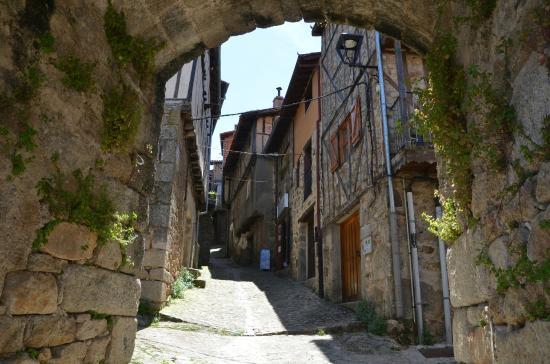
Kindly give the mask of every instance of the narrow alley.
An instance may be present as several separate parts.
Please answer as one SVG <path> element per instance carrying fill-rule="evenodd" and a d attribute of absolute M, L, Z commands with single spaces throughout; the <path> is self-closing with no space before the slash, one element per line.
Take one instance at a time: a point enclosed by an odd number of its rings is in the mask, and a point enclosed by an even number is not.
<path fill-rule="evenodd" d="M 306 363 L 449 363 L 454 361 L 445 358 L 427 359 L 415 347 L 403 348 L 391 339 L 367 334 L 353 312 L 347 308 L 323 300 L 302 284 L 275 274 L 237 265 L 227 258 L 213 257 L 209 266 L 203 266 L 200 277 L 206 281 L 206 288 L 186 291 L 184 299 L 174 301 L 160 312 L 160 320 L 138 331 L 132 363 Z"/>

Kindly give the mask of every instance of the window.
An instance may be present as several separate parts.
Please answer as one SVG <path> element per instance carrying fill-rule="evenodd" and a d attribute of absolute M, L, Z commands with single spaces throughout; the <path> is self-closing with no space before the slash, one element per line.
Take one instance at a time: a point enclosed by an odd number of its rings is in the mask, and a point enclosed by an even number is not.
<path fill-rule="evenodd" d="M 248 199 L 250 195 L 251 189 L 251 180 L 249 179 L 245 182 L 246 184 L 246 199 Z"/>
<path fill-rule="evenodd" d="M 345 118 L 339 126 L 337 130 L 331 135 L 330 140 L 329 152 L 330 164 L 331 172 L 333 172 L 344 163 L 349 159 L 350 151 L 351 123 L 351 113 L 348 113 Z"/>

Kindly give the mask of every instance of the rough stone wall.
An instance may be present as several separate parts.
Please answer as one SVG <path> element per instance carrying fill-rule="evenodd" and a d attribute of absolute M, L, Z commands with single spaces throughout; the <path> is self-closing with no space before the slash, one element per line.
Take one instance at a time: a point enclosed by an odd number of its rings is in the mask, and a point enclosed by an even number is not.
<path fill-rule="evenodd" d="M 158 148 L 159 152 L 155 165 L 155 179 L 152 196 L 150 201 L 149 235 L 146 240 L 143 269 L 141 273 L 142 287 L 141 298 L 148 305 L 156 309 L 160 308 L 168 298 L 171 284 L 176 278 L 183 266 L 193 267 L 193 231 L 196 220 L 196 210 L 192 182 L 189 172 L 189 159 L 183 135 L 183 129 L 181 113 L 186 111 L 188 104 L 184 101 L 170 101 L 165 104 L 162 121 Z"/>
<path fill-rule="evenodd" d="M 49 23 L 50 30 L 55 39 L 54 53 L 40 59 L 38 67 L 48 78 L 27 107 L 29 114 L 28 124 L 36 130 L 36 147 L 25 158 L 35 156 L 26 166 L 25 173 L 11 180 L 5 179 L 11 172 L 11 152 L 0 155 L 0 209 L 2 213 L 0 220 L 0 286 L 3 307 L 15 288 L 11 282 L 29 274 L 32 242 L 38 229 L 51 219 L 46 207 L 41 206 L 34 188 L 38 179 L 54 172 L 49 160 L 54 151 L 59 152 L 59 163 L 66 174 L 77 168 L 91 170 L 99 182 L 106 183 L 113 199 L 122 196 L 116 203 L 118 209 L 124 212 L 124 206 L 138 206 L 139 226 L 146 226 L 148 197 L 153 181 L 153 158 L 147 147 L 157 145 L 158 125 L 151 109 L 154 92 L 153 83 L 138 81 L 133 71 L 114 72 L 111 52 L 105 38 L 103 23 L 106 2 L 58 1 Z M 548 219 L 548 162 L 530 163 L 519 151 L 526 142 L 522 135 L 514 135 L 509 151 L 511 155 L 505 175 L 492 176 L 485 170 L 481 161 L 474 163 L 474 196 L 472 209 L 481 224 L 464 233 L 449 250 L 450 283 L 455 315 L 455 354 L 458 361 L 475 361 L 490 348 L 500 362 L 545 361 L 549 347 L 541 344 L 548 335 L 548 323 L 543 321 L 524 322 L 524 298 L 531 294 L 520 288 L 504 296 L 496 294 L 494 279 L 488 270 L 473 263 L 481 242 L 491 243 L 500 257 L 507 256 L 500 237 L 526 242 L 532 259 L 541 256 L 550 240 L 540 223 Z M 158 35 L 166 44 L 156 60 L 156 72 L 164 79 L 203 48 L 217 46 L 230 36 L 304 17 L 310 20 L 329 20 L 363 26 L 373 25 L 383 32 L 403 37 L 405 42 L 422 51 L 429 48 L 434 37 L 437 12 L 432 2 L 404 1 L 397 2 L 357 1 L 351 5 L 340 1 L 225 1 L 221 2 L 147 1 L 138 2 L 118 0 L 113 5 L 126 11 L 129 32 L 134 35 Z M 512 101 L 521 122 L 532 140 L 543 142 L 542 122 L 549 111 L 549 81 L 545 66 L 547 47 L 522 40 L 523 34 L 544 35 L 544 30 L 531 31 L 535 14 L 544 14 L 545 6 L 542 0 L 513 1 L 501 0 L 482 26 L 459 25 L 456 34 L 459 40 L 457 56 L 463 66 L 477 64 L 490 71 L 495 71 L 505 62 L 494 47 L 507 35 L 514 40 L 509 57 Z M 120 81 L 119 75 L 137 92 L 144 109 L 137 136 L 127 151 L 110 153 L 103 152 L 99 146 L 102 105 L 101 94 Z M 21 20 L 26 4 L 37 5 L 33 0 L 0 2 L 0 40 L 3 47 L 0 57 L 0 91 L 11 93 L 14 89 L 14 77 L 21 77 L 27 69 L 29 57 L 36 54 L 37 34 Z M 17 315 L 11 310 L 19 304 L 0 310 L 1 327 L 6 329 L 0 332 L 0 354 L 9 355 L 37 344 L 25 340 L 25 326 L 46 318 L 61 324 L 63 318 L 46 314 Z M 83 60 L 98 61 L 94 73 L 96 91 L 88 94 L 68 90 L 61 83 L 62 75 L 47 59 L 74 53 Z M 108 362 L 127 362 L 131 355 L 134 306 L 117 302 L 116 307 L 127 307 L 129 316 L 114 314 Z M 112 291 L 123 292 L 128 298 L 138 289 L 133 275 L 68 262 L 67 274 L 44 272 L 47 281 L 38 292 L 51 298 L 76 268 L 123 278 Z M 84 350 L 96 352 L 101 343 L 91 345 L 70 335 L 66 345 L 56 341 L 42 343 L 55 357 L 80 358 Z M 515 159 L 532 175 L 521 183 L 519 190 L 501 202 L 494 196 L 504 187 L 520 181 L 512 170 L 510 161 Z M 453 10 L 441 18 L 448 26 L 455 15 L 470 15 L 463 3 L 453 3 Z M 490 323 L 482 328 L 476 325 L 479 305 L 490 307 Z M 136 245 L 133 252 L 134 270 L 139 270 L 143 246 Z M 20 126 L 3 121 L 13 139 Z M 90 285 L 106 292 L 103 276 Z M 71 288 L 63 284 L 61 306 Z M 493 340 L 492 344 L 477 339 L 481 333 Z M 138 154 L 145 160 L 139 168 L 135 163 Z M 51 274 L 61 276 L 54 286 Z M 105 162 L 101 168 L 95 162 L 99 157 Z M 82 293 L 81 285 L 76 285 L 75 292 Z M 93 308 L 82 307 L 77 314 Z M 333 236 L 329 225 L 326 234 Z"/>
<path fill-rule="evenodd" d="M 153 156 L 148 146 L 156 144 L 151 109 L 154 98 L 153 84 L 149 81 L 140 85 L 132 72 L 121 72 L 121 76 L 113 71 L 111 54 L 103 28 L 103 15 L 107 4 L 103 2 L 74 4 L 60 1 L 48 20 L 45 12 L 40 12 L 46 19 L 42 22 L 32 17 L 30 23 L 23 22 L 23 14 L 31 14 L 36 1 L 0 2 L 0 41 L 2 48 L 0 59 L 0 95 L 12 95 L 32 69 L 46 80 L 36 90 L 27 104 L 20 93 L 10 105 L 2 104 L 0 126 L 9 131 L 2 137 L 0 158 L 0 361 L 27 357 L 26 348 L 37 348 L 41 361 L 122 363 L 131 360 L 140 288 L 139 273 L 143 256 L 143 239 L 147 218 L 147 197 L 150 191 L 153 166 Z M 47 205 L 40 203 L 36 185 L 41 178 L 53 176 L 56 172 L 52 156 L 64 176 L 67 190 L 75 186 L 70 174 L 77 169 L 95 177 L 94 190 L 105 184 L 108 197 L 118 212 L 137 212 L 138 220 L 135 226 L 138 236 L 126 250 L 127 264 L 123 264 L 123 253 L 119 244 L 97 244 L 97 234 L 85 226 L 65 222 L 57 225 L 41 249 L 32 249 L 38 230 L 54 218 Z M 136 91 L 143 111 L 135 140 L 123 151 L 105 152 L 100 146 L 103 105 L 102 95 L 120 81 L 124 77 L 131 90 Z M 88 92 L 76 92 L 62 83 L 63 74 L 53 64 L 69 54 L 96 65 L 93 73 L 94 89 Z M 37 145 L 24 150 L 25 170 L 11 177 L 14 146 L 25 125 L 36 131 L 32 144 Z M 53 52 L 46 54 L 37 50 L 40 24 L 50 31 L 55 40 Z M 10 116 L 6 107 L 14 107 L 24 113 Z"/>
<path fill-rule="evenodd" d="M 516 113 L 516 118 L 526 133 L 514 132 L 508 139 L 498 141 L 505 151 L 507 167 L 499 172 L 493 172 L 481 158 L 473 158 L 472 165 L 473 175 L 471 211 L 479 223 L 471 225 L 448 249 L 448 258 L 451 300 L 454 310 L 453 333 L 456 360 L 467 362 L 485 362 L 493 360 L 500 363 L 523 362 L 545 362 L 550 352 L 548 345 L 539 345 L 549 338 L 550 322 L 528 319 L 529 306 L 538 301 L 547 312 L 550 305 L 548 294 L 548 278 L 532 283 L 524 282 L 525 276 L 517 274 L 518 285 L 497 293 L 497 279 L 484 265 L 476 263 L 481 250 L 485 248 L 492 264 L 498 268 L 511 269 L 519 258 L 513 248 L 526 249 L 529 261 L 523 261 L 528 265 L 549 263 L 550 232 L 540 223 L 550 215 L 548 191 L 550 186 L 548 157 L 531 159 L 521 152 L 522 146 L 532 145 L 529 139 L 548 148 L 543 139 L 544 130 L 548 130 L 548 116 L 550 112 L 550 82 L 548 64 L 548 30 L 536 25 L 537 14 L 548 19 L 548 1 L 527 1 L 519 3 L 511 1 L 499 1 L 491 14 L 477 27 L 469 23 L 461 25 L 457 34 L 458 44 L 457 58 L 461 64 L 477 66 L 493 75 L 493 86 L 504 89 Z M 454 7 L 455 14 L 468 14 L 468 9 Z M 498 47 L 504 41 L 510 45 L 504 54 Z M 542 45 L 537 45 L 537 37 L 546 37 Z M 469 115 L 469 119 L 479 123 L 479 116 Z"/>

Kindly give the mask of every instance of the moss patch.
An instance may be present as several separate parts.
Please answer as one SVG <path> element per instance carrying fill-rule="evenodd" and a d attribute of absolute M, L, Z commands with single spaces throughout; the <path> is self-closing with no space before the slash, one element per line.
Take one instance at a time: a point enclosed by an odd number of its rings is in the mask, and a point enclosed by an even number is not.
<path fill-rule="evenodd" d="M 152 76 L 154 68 L 154 59 L 161 46 L 158 41 L 131 36 L 127 31 L 125 13 L 117 11 L 109 0 L 107 8 L 104 17 L 104 30 L 114 58 L 116 63 L 123 67 L 131 64 L 135 70 L 142 79 L 149 76 Z"/>
<path fill-rule="evenodd" d="M 115 88 L 109 91 L 104 97 L 103 125 L 101 145 L 105 151 L 110 151 L 124 149 L 131 145 L 138 129 L 142 111 L 138 96 L 131 88 L 124 86 Z"/>
<path fill-rule="evenodd" d="M 73 55 L 70 55 L 65 57 L 54 63 L 55 67 L 64 73 L 62 80 L 63 85 L 78 92 L 85 92 L 90 91 L 94 88 L 93 73 L 97 62 L 86 62 L 81 60 Z"/>

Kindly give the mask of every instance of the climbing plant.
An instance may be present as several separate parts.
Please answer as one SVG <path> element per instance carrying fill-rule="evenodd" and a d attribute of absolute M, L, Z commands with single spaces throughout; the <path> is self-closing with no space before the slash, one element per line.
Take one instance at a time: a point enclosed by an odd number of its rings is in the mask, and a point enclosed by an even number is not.
<path fill-rule="evenodd" d="M 476 259 L 476 264 L 486 267 L 495 276 L 497 284 L 496 289 L 499 294 L 505 295 L 510 288 L 525 288 L 530 285 L 541 283 L 546 283 L 550 278 L 550 258 L 546 258 L 540 261 L 534 261 L 530 260 L 527 254 L 527 247 L 525 244 L 517 245 L 512 244 L 508 249 L 511 257 L 514 263 L 506 267 L 497 267 L 492 261 L 488 253 L 487 246 L 481 249 Z M 536 298 L 525 305 L 525 312 L 527 319 L 531 320 L 540 319 L 548 319 L 550 316 L 550 306 L 544 298 Z"/>
<path fill-rule="evenodd" d="M 423 130 L 432 134 L 435 150 L 442 159 L 453 190 L 453 197 L 460 208 L 466 208 L 470 201 L 470 187 L 472 176 L 470 165 L 470 155 L 472 147 L 472 139 L 468 137 L 468 131 L 466 119 L 462 103 L 465 95 L 465 76 L 462 67 L 457 64 L 454 59 L 457 44 L 455 38 L 450 34 L 440 34 L 426 57 L 426 63 L 429 74 L 426 88 L 415 90 L 420 106 L 414 117 L 417 124 Z"/>
<path fill-rule="evenodd" d="M 47 243 L 48 236 L 58 223 L 65 221 L 83 225 L 96 232 L 98 245 L 102 245 L 108 242 L 114 242 L 120 245 L 123 257 L 123 263 L 131 264 L 126 254 L 127 246 L 137 237 L 133 226 L 138 216 L 134 213 L 118 213 L 108 196 L 104 186 L 98 189 L 95 185 L 93 174 L 84 175 L 79 169 L 72 172 L 73 176 L 69 177 L 62 173 L 58 166 L 54 163 L 56 167 L 56 172 L 53 176 L 42 178 L 37 185 L 37 191 L 40 198 L 40 202 L 46 204 L 54 218 L 36 231 L 37 235 L 33 243 L 33 249 L 37 250 Z"/>
<path fill-rule="evenodd" d="M 462 228 L 458 219 L 459 209 L 454 199 L 450 198 L 445 198 L 441 205 L 443 212 L 441 218 L 435 218 L 423 212 L 422 217 L 428 224 L 428 230 L 435 235 L 439 237 L 449 244 L 455 241 L 462 233 Z"/>

